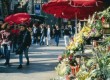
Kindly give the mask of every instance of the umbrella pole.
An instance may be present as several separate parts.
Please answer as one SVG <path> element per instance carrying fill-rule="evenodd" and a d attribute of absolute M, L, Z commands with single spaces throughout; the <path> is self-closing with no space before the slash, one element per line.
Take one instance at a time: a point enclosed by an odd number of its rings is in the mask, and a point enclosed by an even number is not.
<path fill-rule="evenodd" d="M 78 22 L 77 18 L 77 14 L 75 14 L 75 34 L 77 34 L 77 20 Z"/>

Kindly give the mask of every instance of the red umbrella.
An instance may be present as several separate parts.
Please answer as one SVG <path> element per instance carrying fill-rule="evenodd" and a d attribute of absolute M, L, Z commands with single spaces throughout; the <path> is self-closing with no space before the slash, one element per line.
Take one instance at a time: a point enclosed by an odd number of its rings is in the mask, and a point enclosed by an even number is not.
<path fill-rule="evenodd" d="M 102 0 L 52 0 L 48 3 L 44 4 L 42 8 L 44 12 L 51 14 L 52 14 L 57 17 L 71 19 L 75 18 L 77 16 L 78 19 L 81 19 L 88 18 L 88 15 L 92 15 L 95 11 L 97 11 L 104 8 L 101 7 L 103 7 L 103 3 Z"/>
<path fill-rule="evenodd" d="M 4 21 L 9 23 L 10 25 L 14 24 L 13 19 L 13 15 L 11 15 L 7 17 L 4 19 Z"/>
<path fill-rule="evenodd" d="M 25 23 L 29 23 L 30 22 L 30 18 L 31 18 L 29 14 L 27 13 L 15 13 L 17 14 L 13 14 L 5 18 L 5 22 L 11 23 L 12 22 L 18 24 Z"/>

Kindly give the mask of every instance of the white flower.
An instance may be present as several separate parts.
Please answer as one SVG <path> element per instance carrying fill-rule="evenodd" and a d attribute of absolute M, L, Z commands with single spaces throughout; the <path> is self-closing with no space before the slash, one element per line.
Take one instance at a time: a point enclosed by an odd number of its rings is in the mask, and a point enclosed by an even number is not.
<path fill-rule="evenodd" d="M 70 53 L 73 53 L 73 50 L 70 50 Z"/>

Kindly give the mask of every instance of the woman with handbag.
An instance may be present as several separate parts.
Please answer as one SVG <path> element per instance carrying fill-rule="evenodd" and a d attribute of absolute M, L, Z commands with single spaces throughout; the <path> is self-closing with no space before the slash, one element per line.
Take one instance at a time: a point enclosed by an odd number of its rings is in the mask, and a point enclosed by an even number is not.
<path fill-rule="evenodd" d="M 9 67 L 10 63 L 9 65 L 10 61 L 10 53 L 11 47 L 10 49 L 11 44 L 11 40 L 12 36 L 11 34 L 10 25 L 8 23 L 4 23 L 6 24 L 3 24 L 2 28 L 4 29 L 0 31 L 1 36 L 2 35 L 1 39 L 2 37 L 2 41 L 1 44 L 2 50 L 5 56 L 6 61 L 4 65 L 8 65 Z"/>
<path fill-rule="evenodd" d="M 23 60 L 23 52 L 25 56 L 27 61 L 26 65 L 29 65 L 29 60 L 28 51 L 29 47 L 31 44 L 31 35 L 29 31 L 27 30 L 26 25 L 22 24 L 21 26 L 20 24 L 20 33 L 18 37 L 18 45 L 19 43 L 18 47 L 18 51 L 20 50 L 20 53 L 18 52 L 19 56 L 19 64 L 18 69 L 21 69 L 22 68 Z"/>

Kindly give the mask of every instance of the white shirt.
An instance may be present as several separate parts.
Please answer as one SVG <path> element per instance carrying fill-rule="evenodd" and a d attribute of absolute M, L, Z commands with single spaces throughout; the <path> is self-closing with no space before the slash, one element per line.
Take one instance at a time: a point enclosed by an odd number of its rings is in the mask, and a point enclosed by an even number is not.
<path fill-rule="evenodd" d="M 36 29 L 38 28 L 34 27 L 33 28 L 33 33 L 36 33 Z"/>
<path fill-rule="evenodd" d="M 47 31 L 47 35 L 50 35 L 50 28 L 48 28 Z"/>

